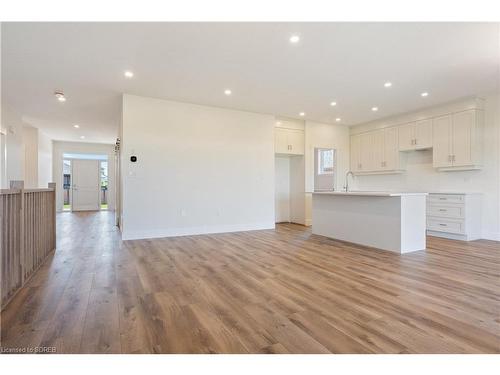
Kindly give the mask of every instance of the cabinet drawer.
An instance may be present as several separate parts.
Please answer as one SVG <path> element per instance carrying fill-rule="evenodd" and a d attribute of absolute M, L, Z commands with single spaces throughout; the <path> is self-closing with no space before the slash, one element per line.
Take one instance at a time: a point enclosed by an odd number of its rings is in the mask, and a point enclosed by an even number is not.
<path fill-rule="evenodd" d="M 461 203 L 465 202 L 464 195 L 444 194 L 429 194 L 428 199 L 429 202 L 450 203 Z"/>
<path fill-rule="evenodd" d="M 463 234 L 465 233 L 465 224 L 463 220 L 459 221 L 460 220 L 454 221 L 444 219 L 429 217 L 427 219 L 427 229 L 429 230 L 445 232 Z"/>
<path fill-rule="evenodd" d="M 465 217 L 464 212 L 465 210 L 463 205 L 441 205 L 432 203 L 427 205 L 427 215 L 430 216 L 461 219 Z"/>

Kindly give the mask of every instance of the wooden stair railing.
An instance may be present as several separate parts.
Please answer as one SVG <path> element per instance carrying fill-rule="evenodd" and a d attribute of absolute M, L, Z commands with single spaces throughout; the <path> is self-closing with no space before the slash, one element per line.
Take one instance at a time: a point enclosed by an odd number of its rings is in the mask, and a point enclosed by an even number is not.
<path fill-rule="evenodd" d="M 34 189 L 24 189 L 22 181 L 11 181 L 11 189 L 1 189 L 0 194 L 0 221 L 1 225 L 0 236 L 0 283 L 1 309 L 3 310 L 21 288 L 25 285 L 56 247 L 56 211 L 55 202 L 56 196 L 55 183 L 49 183 L 48 188 Z"/>

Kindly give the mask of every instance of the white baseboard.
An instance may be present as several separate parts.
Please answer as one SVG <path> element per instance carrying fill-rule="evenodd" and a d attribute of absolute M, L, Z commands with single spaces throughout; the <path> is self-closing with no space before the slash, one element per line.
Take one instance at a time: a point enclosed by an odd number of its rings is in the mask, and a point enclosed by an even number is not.
<path fill-rule="evenodd" d="M 226 233 L 259 230 L 275 229 L 275 225 L 274 221 L 272 222 L 249 224 L 221 225 L 180 228 L 162 229 L 149 230 L 145 231 L 130 232 L 125 229 L 122 233 L 122 240 L 131 240 L 155 238 L 184 236 L 205 234 Z"/>
<path fill-rule="evenodd" d="M 476 238 L 472 238 L 468 239 L 465 235 L 456 234 L 441 232 L 427 230 L 427 234 L 431 236 L 433 236 L 451 239 L 461 240 L 465 241 L 479 239 L 483 239 L 496 241 L 500 241 L 500 233 L 492 232 L 483 232 L 480 237 Z"/>
<path fill-rule="evenodd" d="M 500 241 L 500 232 L 483 232 L 482 234 L 482 238 L 484 239 L 496 241 Z"/>

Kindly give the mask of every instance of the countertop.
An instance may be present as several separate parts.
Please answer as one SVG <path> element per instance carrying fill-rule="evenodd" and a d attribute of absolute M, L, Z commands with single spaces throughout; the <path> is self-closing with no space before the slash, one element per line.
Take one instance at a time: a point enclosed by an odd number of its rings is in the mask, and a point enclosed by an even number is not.
<path fill-rule="evenodd" d="M 429 195 L 425 192 L 397 192 L 375 191 L 351 191 L 347 192 L 343 191 L 318 191 L 311 194 L 318 195 L 324 195 L 347 196 L 364 196 L 387 197 L 410 196 L 421 195 Z"/>

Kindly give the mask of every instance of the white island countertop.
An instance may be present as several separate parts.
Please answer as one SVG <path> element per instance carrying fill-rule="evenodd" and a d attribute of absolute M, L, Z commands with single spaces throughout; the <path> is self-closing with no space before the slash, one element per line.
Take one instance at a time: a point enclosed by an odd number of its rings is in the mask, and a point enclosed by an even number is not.
<path fill-rule="evenodd" d="M 429 195 L 425 192 L 399 192 L 377 191 L 347 191 L 349 192 L 341 191 L 316 191 L 311 194 L 326 195 L 330 195 L 353 196 L 366 196 L 389 197 L 413 196 L 419 195 Z"/>

